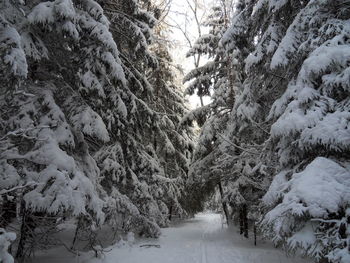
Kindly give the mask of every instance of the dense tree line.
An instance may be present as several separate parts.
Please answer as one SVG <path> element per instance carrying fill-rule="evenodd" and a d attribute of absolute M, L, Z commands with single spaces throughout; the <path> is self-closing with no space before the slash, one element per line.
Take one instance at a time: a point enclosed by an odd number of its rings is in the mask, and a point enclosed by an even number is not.
<path fill-rule="evenodd" d="M 172 215 L 184 216 L 202 210 L 208 196 L 221 197 L 222 206 L 229 224 L 239 224 L 241 234 L 248 237 L 257 231 L 291 252 L 300 251 L 318 261 L 345 263 L 350 262 L 350 165 L 349 159 L 350 137 L 349 129 L 350 115 L 350 4 L 348 0 L 215 0 L 205 24 L 209 33 L 200 36 L 188 52 L 187 56 L 207 57 L 205 65 L 198 65 L 183 78 L 188 87 L 185 93 L 211 97 L 211 103 L 189 112 L 175 74 L 167 40 L 167 25 L 163 23 L 168 3 L 148 0 L 83 0 L 25 1 L 2 0 L 0 6 L 0 260 L 11 262 L 12 257 L 7 251 L 12 241 L 11 254 L 23 261 L 37 250 L 61 244 L 57 236 L 63 224 L 74 225 L 71 242 L 65 245 L 72 253 L 82 249 L 94 250 L 97 256 L 103 249 L 99 237 L 102 228 L 110 229 L 112 243 L 129 231 L 143 236 L 156 237 L 160 235 L 160 227 L 167 226 Z M 196 147 L 191 124 L 194 120 L 202 128 Z"/>
<path fill-rule="evenodd" d="M 18 1 L 5 0 L 0 2 L 0 106 L 0 227 L 17 233 L 17 240 L 12 246 L 12 255 L 24 260 L 36 250 L 46 248 L 59 242 L 55 238 L 59 225 L 65 222 L 72 222 L 75 226 L 75 232 L 70 244 L 64 244 L 72 250 L 83 249 L 77 245 L 82 239 L 87 249 L 99 250 L 99 230 L 102 226 L 111 228 L 115 238 L 130 231 L 147 237 L 157 237 L 160 233 L 159 227 L 167 225 L 172 214 L 186 216 L 182 201 L 189 162 L 194 147 L 191 127 L 179 125 L 181 118 L 188 111 L 179 85 L 174 84 L 174 71 L 160 20 L 165 6 L 148 1 L 115 0 L 99 1 L 92 0 Z M 13 236 L 2 230 L 1 247 L 8 248 L 8 235 L 13 242 Z"/>
<path fill-rule="evenodd" d="M 209 20 L 210 34 L 197 40 L 196 45 L 187 54 L 206 53 L 210 59 L 206 65 L 190 72 L 184 81 L 192 81 L 188 86 L 189 91 L 211 96 L 213 102 L 186 115 L 186 121 L 197 120 L 202 129 L 190 171 L 195 185 L 205 185 L 212 192 L 217 184 L 223 184 L 222 202 L 228 209 L 228 219 L 240 224 L 242 234 L 248 237 L 248 230 L 257 228 L 277 244 L 291 251 L 301 250 L 304 254 L 319 261 L 326 260 L 330 262 L 350 262 L 349 226 L 350 222 L 350 208 L 349 123 L 350 119 L 349 58 L 350 50 L 349 33 L 350 3 L 345 0 L 312 0 L 308 1 L 288 0 L 240 0 L 235 2 L 229 25 L 225 23 L 225 16 L 230 10 L 224 11 L 228 1 L 218 1 Z"/>

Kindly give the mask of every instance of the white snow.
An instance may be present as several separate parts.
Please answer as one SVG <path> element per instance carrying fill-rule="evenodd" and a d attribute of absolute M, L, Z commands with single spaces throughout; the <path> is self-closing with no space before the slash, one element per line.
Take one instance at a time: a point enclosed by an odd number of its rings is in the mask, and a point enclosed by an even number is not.
<path fill-rule="evenodd" d="M 71 120 L 76 128 L 79 129 L 85 134 L 92 136 L 94 136 L 101 140 L 107 143 L 110 139 L 106 126 L 101 117 L 101 116 L 94 111 L 89 107 L 86 108 L 86 109 L 82 111 L 78 114 L 73 116 Z"/>
<path fill-rule="evenodd" d="M 269 188 L 269 189 L 265 195 L 262 199 L 265 204 L 268 205 L 272 205 L 278 202 L 282 195 L 283 197 L 283 193 L 288 187 L 288 182 L 287 178 L 288 170 L 286 171 L 284 170 L 277 174 L 274 178 Z"/>
<path fill-rule="evenodd" d="M 40 23 L 45 24 L 54 23 L 55 19 L 54 14 L 54 2 L 44 2 L 37 5 L 37 6 L 33 8 L 31 12 L 28 16 L 28 21 L 33 24 Z"/>
<path fill-rule="evenodd" d="M 13 263 L 14 261 L 13 257 L 7 252 L 8 248 L 11 244 L 16 238 L 16 234 L 12 232 L 7 232 L 2 228 L 0 228 L 0 262 L 5 263 Z"/>
<path fill-rule="evenodd" d="M 6 48 L 6 45 L 10 47 L 3 59 L 3 62 L 10 65 L 12 73 L 16 76 L 26 77 L 28 72 L 28 67 L 24 51 L 21 47 L 21 37 L 16 29 L 8 25 L 6 20 L 4 20 L 0 15 L 0 21 L 4 21 L 0 27 L 0 37 L 1 49 Z"/>
<path fill-rule="evenodd" d="M 316 236 L 314 230 L 316 226 L 313 225 L 312 222 L 308 222 L 300 231 L 296 232 L 293 236 L 289 238 L 287 242 L 289 246 L 293 249 L 297 249 L 299 247 L 306 247 L 304 248 L 312 247 L 316 242 Z"/>
<path fill-rule="evenodd" d="M 341 207 L 346 206 L 350 197 L 350 174 L 348 170 L 344 168 L 336 162 L 330 159 L 322 157 L 318 157 L 301 172 L 293 174 L 291 179 L 286 187 L 281 190 L 287 189 L 288 193 L 284 195 L 282 203 L 280 204 L 266 215 L 267 220 L 273 220 L 276 218 L 275 213 L 279 213 L 277 217 L 282 217 L 286 215 L 286 211 L 290 210 L 292 214 L 299 214 L 300 212 L 311 215 L 313 217 L 327 217 L 327 214 L 331 213 L 335 213 L 341 209 Z M 275 183 L 271 185 L 273 187 Z"/>
<path fill-rule="evenodd" d="M 283 251 L 275 248 L 269 243 L 258 240 L 258 246 L 254 246 L 252 239 L 246 239 L 240 236 L 236 228 L 228 228 L 222 224 L 221 215 L 210 213 L 202 213 L 195 216 L 195 218 L 176 224 L 171 227 L 162 230 L 162 234 L 159 239 L 143 239 L 134 241 L 133 238 L 129 238 L 106 250 L 108 251 L 99 259 L 93 257 L 93 253 L 86 253 L 79 257 L 77 257 L 63 250 L 59 254 L 57 250 L 48 251 L 47 255 L 42 255 L 34 262 L 41 263 L 47 262 L 54 263 L 62 262 L 69 263 L 98 263 L 102 262 L 107 263 L 114 263 L 118 262 L 127 263 L 276 263 L 305 263 L 310 261 L 297 257 L 287 257 Z M 139 247 L 146 244 L 158 245 L 161 247 Z"/>

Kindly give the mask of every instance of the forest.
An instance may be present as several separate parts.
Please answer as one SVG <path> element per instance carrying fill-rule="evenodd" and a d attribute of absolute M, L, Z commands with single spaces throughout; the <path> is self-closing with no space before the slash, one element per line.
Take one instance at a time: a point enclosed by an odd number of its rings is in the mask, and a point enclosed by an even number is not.
<path fill-rule="evenodd" d="M 177 0 L 0 0 L 0 263 L 27 262 L 55 262 L 212 263 L 257 263 L 292 262 L 350 263 L 350 0 L 189 0 L 182 0 L 188 13 L 172 12 Z M 175 232 L 176 238 L 183 238 L 191 231 L 202 242 L 196 248 L 200 259 L 174 258 L 190 247 L 178 247 L 171 262 L 163 248 L 175 244 L 170 238 Z M 172 51 L 177 44 L 173 33 L 181 34 L 188 43 L 180 49 L 191 63 L 189 71 L 178 63 Z M 231 245 L 230 238 L 253 245 L 247 253 L 237 250 L 243 258 L 238 259 L 231 253 L 222 255 Z M 40 257 L 51 250 L 57 256 L 63 251 L 76 259 L 89 255 L 89 259 L 78 261 Z M 279 259 L 254 258 L 246 256 L 259 248 L 272 255 L 279 255 Z M 140 254 L 138 259 L 116 258 L 128 252 L 119 247 L 128 245 L 133 255 Z M 142 252 L 163 255 L 148 261 Z M 195 24 L 195 28 L 180 22 L 180 16 Z M 199 104 L 194 107 L 189 101 L 190 96 L 198 99 Z M 194 40 L 190 30 L 196 31 Z M 202 214 L 209 209 L 213 214 Z"/>

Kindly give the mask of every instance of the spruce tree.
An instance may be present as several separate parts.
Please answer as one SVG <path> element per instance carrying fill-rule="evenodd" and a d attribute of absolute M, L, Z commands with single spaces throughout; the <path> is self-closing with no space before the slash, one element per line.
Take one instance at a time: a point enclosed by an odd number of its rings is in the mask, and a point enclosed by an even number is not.
<path fill-rule="evenodd" d="M 76 225 L 73 247 L 83 234 L 88 233 L 90 249 L 96 249 L 98 226 L 109 224 L 118 233 L 132 231 L 137 234 L 156 237 L 160 234 L 159 226 L 168 224 L 170 207 L 174 207 L 174 213 L 186 214 L 179 202 L 193 145 L 185 129 L 179 126 L 179 121 L 186 110 L 180 90 L 172 84 L 171 78 L 166 81 L 166 85 L 157 83 L 151 76 L 159 73 L 163 77 L 173 74 L 169 68 L 159 70 L 160 58 L 150 47 L 153 37 L 152 29 L 156 25 L 160 10 L 147 1 L 100 1 L 84 0 L 80 1 L 59 0 L 51 2 L 41 1 L 34 3 L 3 1 L 1 5 L 0 53 L 2 90 L 0 96 L 1 107 L 0 126 L 0 192 L 2 205 L 1 224 L 5 227 L 15 219 L 21 224 L 17 246 L 17 258 L 24 258 L 37 248 L 41 249 L 50 245 L 57 225 L 66 220 L 75 219 Z M 42 236 L 32 234 L 34 230 L 44 230 Z M 165 98 L 171 100 L 173 104 L 166 104 Z M 161 92 L 154 92 L 157 85 Z"/>
<path fill-rule="evenodd" d="M 203 65 L 190 71 L 184 78 L 184 82 L 188 82 L 188 86 L 186 92 L 191 95 L 195 93 L 199 96 L 211 96 L 212 100 L 210 104 L 201 107 L 188 113 L 183 120 L 184 123 L 195 121 L 201 126 L 201 131 L 191 167 L 191 183 L 194 187 L 203 180 L 209 183 L 204 187 L 210 187 L 206 191 L 198 192 L 199 196 L 192 197 L 192 199 L 199 200 L 204 199 L 201 195 L 208 196 L 213 190 L 217 183 L 221 181 L 220 175 L 213 170 L 218 153 L 217 145 L 220 140 L 220 133 L 225 127 L 233 101 L 233 97 L 234 87 L 231 82 L 229 72 L 229 62 L 224 54 L 224 50 L 219 42 L 223 34 L 227 29 L 231 10 L 231 1 L 220 2 L 212 8 L 203 26 L 209 27 L 209 33 L 198 38 L 192 48 L 188 51 L 187 56 L 205 56 L 210 60 Z M 200 206 L 196 209 L 202 209 L 202 205 L 196 204 Z"/>
<path fill-rule="evenodd" d="M 225 190 L 228 202 L 232 208 L 233 216 L 242 222 L 242 212 L 247 219 L 262 220 L 261 228 L 267 236 L 273 237 L 276 244 L 282 244 L 292 250 L 302 249 L 306 254 L 319 260 L 326 258 L 333 262 L 345 262 L 349 261 L 347 228 L 348 212 L 347 191 L 349 178 L 347 133 L 349 104 L 347 77 L 348 66 L 346 53 L 349 48 L 347 19 L 349 7 L 347 1 L 238 1 L 230 26 L 221 38 L 219 43 L 225 50 L 225 56 L 230 57 L 231 66 L 229 71 L 233 77 L 234 89 L 234 103 L 230 113 L 228 123 L 218 122 L 215 127 L 226 127 L 220 135 L 209 128 L 210 119 L 204 124 L 200 140 L 206 136 L 212 144 L 216 141 L 218 147 L 214 147 L 217 156 L 211 159 L 207 152 L 210 147 L 198 147 L 197 151 L 203 154 L 205 162 L 192 165 L 195 170 L 207 171 L 204 176 L 212 175 L 211 168 L 229 179 Z M 316 187 L 311 191 L 311 184 Z"/>

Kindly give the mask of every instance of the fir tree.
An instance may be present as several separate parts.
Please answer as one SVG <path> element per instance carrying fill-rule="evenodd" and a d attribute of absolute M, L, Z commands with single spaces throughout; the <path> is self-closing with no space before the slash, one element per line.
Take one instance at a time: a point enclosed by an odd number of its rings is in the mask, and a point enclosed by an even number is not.
<path fill-rule="evenodd" d="M 39 249 L 51 244 L 55 226 L 67 219 L 76 218 L 76 229 L 72 248 L 84 232 L 89 232 L 89 249 L 95 249 L 98 227 L 108 223 L 117 231 L 133 231 L 138 234 L 148 236 L 159 236 L 159 226 L 167 225 L 170 206 L 175 208 L 177 213 L 185 214 L 179 202 L 192 146 L 185 130 L 179 127 L 175 132 L 167 126 L 172 123 L 175 128 L 185 111 L 184 102 L 177 87 L 171 85 L 171 78 L 162 86 L 146 76 L 159 72 L 157 55 L 150 50 L 153 36 L 152 29 L 157 23 L 152 13 L 158 16 L 159 10 L 148 2 L 124 1 L 101 1 L 102 8 L 97 2 L 88 0 L 79 1 L 59 0 L 51 2 L 28 3 L 5 1 L 1 3 L 1 27 L 0 32 L 1 78 L 3 85 L 1 94 L 0 141 L 1 145 L 0 178 L 2 201 L 4 209 L 1 215 L 1 222 L 4 227 L 17 218 L 21 225 L 17 247 L 17 258 L 29 256 L 34 244 L 41 244 Z M 161 92 L 157 96 L 172 99 L 174 103 L 160 107 L 152 85 L 159 85 Z M 34 230 L 45 230 L 45 238 L 32 234 Z M 170 69 L 165 69 L 159 76 L 171 75 Z"/>
<path fill-rule="evenodd" d="M 259 199 L 266 190 L 267 192 L 263 199 L 261 214 L 264 218 L 262 222 L 263 230 L 274 239 L 276 243 L 285 244 L 292 250 L 301 249 L 308 255 L 320 260 L 325 257 L 334 262 L 348 262 L 347 222 L 348 198 L 339 200 L 336 196 L 347 196 L 344 191 L 347 187 L 349 176 L 347 152 L 348 148 L 346 131 L 348 122 L 346 116 L 349 106 L 348 85 L 345 80 L 348 68 L 345 54 L 349 47 L 347 35 L 348 28 L 346 20 L 349 11 L 346 1 L 263 1 L 239 1 L 230 27 L 220 40 L 231 60 L 235 62 L 231 69 L 237 82 L 234 103 L 228 124 L 223 134 L 216 160 L 209 164 L 222 174 L 226 174 L 230 178 L 226 190 L 228 200 L 239 218 L 242 210 L 237 208 L 241 204 L 248 205 L 248 213 L 259 204 Z M 310 185 L 324 186 L 330 184 L 326 192 L 316 189 L 310 196 Z M 345 187 L 336 187 L 340 179 Z M 269 181 L 274 177 L 272 184 L 268 191 Z M 330 200 L 338 205 L 328 206 Z M 327 191 L 332 198 L 323 196 Z M 204 171 L 205 166 L 200 165 Z"/>

